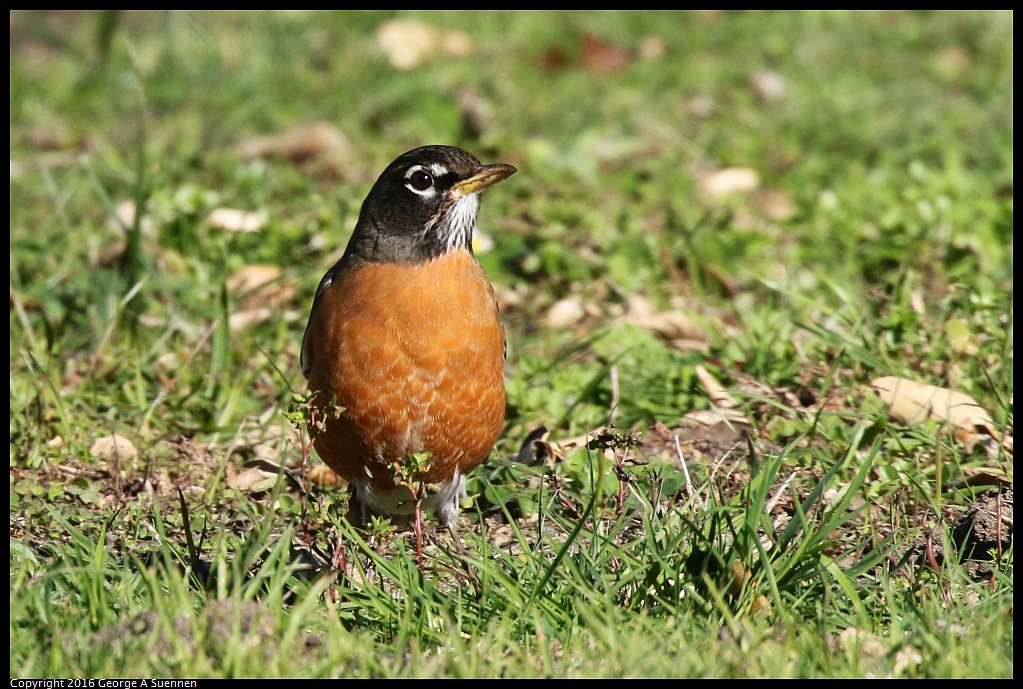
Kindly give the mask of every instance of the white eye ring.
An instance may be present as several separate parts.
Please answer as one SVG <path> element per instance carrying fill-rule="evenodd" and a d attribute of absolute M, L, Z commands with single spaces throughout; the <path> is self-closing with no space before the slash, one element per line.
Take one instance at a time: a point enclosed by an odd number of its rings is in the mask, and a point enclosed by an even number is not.
<path fill-rule="evenodd" d="M 422 167 L 417 165 L 409 169 L 405 176 L 406 182 L 405 186 L 415 194 L 426 197 L 431 197 L 436 194 L 435 185 L 435 176 Z"/>

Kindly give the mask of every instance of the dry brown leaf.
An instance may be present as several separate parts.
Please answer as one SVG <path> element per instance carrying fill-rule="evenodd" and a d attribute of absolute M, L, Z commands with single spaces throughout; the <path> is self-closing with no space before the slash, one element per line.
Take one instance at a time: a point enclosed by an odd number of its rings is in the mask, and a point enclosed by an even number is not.
<path fill-rule="evenodd" d="M 735 399 L 731 396 L 714 376 L 701 365 L 696 365 L 695 370 L 696 374 L 701 383 L 707 390 L 711 401 L 720 409 L 734 409 L 739 406 Z"/>
<path fill-rule="evenodd" d="M 872 380 L 872 387 L 881 399 L 889 405 L 892 416 L 905 423 L 915 425 L 931 419 L 950 424 L 954 429 L 957 437 L 970 447 L 977 442 L 986 442 L 986 438 L 976 436 L 987 436 L 1001 443 L 1006 452 L 1012 454 L 1012 437 L 1007 435 L 1003 438 L 999 434 L 989 413 L 971 397 L 963 393 L 894 376 L 887 376 Z"/>
<path fill-rule="evenodd" d="M 281 134 L 253 137 L 242 142 L 236 147 L 240 156 L 248 158 L 284 157 L 296 162 L 303 162 L 316 158 L 336 157 L 349 153 L 351 146 L 346 136 L 337 128 L 325 121 L 317 121 L 291 129 Z"/>
<path fill-rule="evenodd" d="M 705 198 L 715 199 L 732 194 L 740 193 L 748 193 L 756 190 L 759 186 L 760 181 L 759 174 L 751 168 L 737 167 L 732 167 L 699 175 L 698 180 L 699 190 Z"/>
<path fill-rule="evenodd" d="M 115 210 L 116 218 L 112 217 L 108 219 L 108 227 L 119 237 L 124 237 L 127 230 L 131 230 L 134 225 L 136 213 L 136 205 L 134 201 L 128 200 L 118 204 Z M 139 225 L 140 231 L 144 237 L 151 239 L 156 238 L 156 224 L 150 216 L 144 215 L 141 219 Z"/>
<path fill-rule="evenodd" d="M 962 430 L 976 432 L 978 426 L 993 428 L 993 419 L 973 398 L 963 393 L 894 376 L 887 376 L 872 380 L 872 386 L 880 398 L 889 405 L 893 416 L 906 423 L 913 424 L 920 424 L 930 418 L 949 423 Z"/>
<path fill-rule="evenodd" d="M 10 160 L 10 179 L 14 179 L 32 171 L 41 170 L 48 170 L 71 166 L 81 163 L 87 155 L 77 151 L 53 151 L 40 154 L 27 161 Z"/>
<path fill-rule="evenodd" d="M 944 491 L 957 490 L 967 487 L 980 486 L 1013 486 L 1013 478 L 1003 472 L 990 468 L 964 467 L 962 470 L 963 478 L 952 481 L 944 485 Z"/>
<path fill-rule="evenodd" d="M 392 66 L 402 70 L 409 70 L 416 67 L 437 50 L 437 36 L 433 27 L 422 22 L 405 20 L 395 20 L 384 23 L 377 31 L 377 41 L 379 46 L 387 56 Z"/>
<path fill-rule="evenodd" d="M 714 101 L 709 95 L 699 95 L 691 99 L 687 104 L 687 109 L 690 115 L 697 118 L 707 118 L 713 114 L 716 106 Z"/>
<path fill-rule="evenodd" d="M 166 352 L 158 358 L 156 363 L 162 371 L 171 372 L 175 371 L 178 367 L 178 358 L 176 352 Z"/>
<path fill-rule="evenodd" d="M 751 425 L 747 417 L 738 409 L 720 408 L 710 410 L 696 410 L 688 413 L 680 419 L 681 426 L 688 426 L 695 425 L 707 427 L 712 427 L 716 425 L 725 423 L 733 425 L 740 425 L 746 427 L 750 427 Z"/>
<path fill-rule="evenodd" d="M 608 74 L 618 72 L 628 67 L 632 60 L 630 51 L 620 46 L 607 42 L 592 34 L 584 33 L 582 37 L 583 43 L 584 62 L 587 68 L 593 71 Z"/>
<path fill-rule="evenodd" d="M 229 329 L 233 332 L 239 332 L 255 324 L 269 321 L 275 318 L 281 318 L 288 322 L 298 321 L 302 316 L 298 311 L 264 307 L 257 307 L 234 312 L 229 318 Z"/>
<path fill-rule="evenodd" d="M 557 458 L 562 458 L 575 451 L 584 448 L 595 437 L 599 434 L 599 430 L 562 440 L 552 440 L 548 438 L 547 444 L 551 445 L 554 451 L 553 456 Z M 603 450 L 605 458 L 612 460 L 614 459 L 614 449 L 609 447 Z"/>
<path fill-rule="evenodd" d="M 586 317 L 586 309 L 582 301 L 576 297 L 567 297 L 555 303 L 548 312 L 546 318 L 547 326 L 555 329 L 569 327 L 579 323 Z"/>
<path fill-rule="evenodd" d="M 232 449 L 232 454 L 237 452 L 250 459 L 244 462 L 247 467 L 255 467 L 268 471 L 277 472 L 281 462 L 292 463 L 298 460 L 299 453 L 294 450 L 300 446 L 301 439 L 296 429 L 291 424 L 267 423 L 267 418 L 273 418 L 280 410 L 273 406 L 263 414 L 257 422 L 259 426 L 251 428 L 240 437 Z M 285 454 L 289 448 L 292 452 Z"/>
<path fill-rule="evenodd" d="M 657 312 L 649 298 L 639 294 L 634 294 L 629 297 L 628 308 L 625 318 L 626 322 L 634 326 L 652 331 L 662 335 L 671 340 L 680 340 L 706 342 L 708 338 L 703 329 L 687 316 L 678 311 Z"/>
<path fill-rule="evenodd" d="M 887 654 L 887 646 L 879 640 L 877 636 L 867 631 L 863 631 L 853 627 L 848 627 L 839 634 L 838 641 L 842 648 L 863 658 L 879 658 Z"/>
<path fill-rule="evenodd" d="M 282 279 L 283 271 L 278 266 L 254 264 L 243 267 L 228 277 L 225 284 L 234 297 L 242 297 L 239 311 L 252 310 L 263 308 L 280 308 L 293 297 L 296 291 L 296 286 L 292 280 Z"/>
<path fill-rule="evenodd" d="M 252 264 L 243 267 L 229 276 L 226 280 L 226 287 L 233 293 L 245 293 L 267 286 L 280 278 L 283 274 L 280 267 L 271 265 Z"/>
<path fill-rule="evenodd" d="M 229 208 L 217 208 L 210 213 L 208 220 L 211 227 L 233 232 L 250 233 L 258 233 L 265 223 L 265 219 L 261 213 L 250 212 Z"/>
<path fill-rule="evenodd" d="M 797 209 L 795 198 L 791 192 L 779 190 L 763 190 L 758 196 L 759 203 L 765 216 L 772 220 L 781 221 L 788 220 L 795 216 Z"/>
<path fill-rule="evenodd" d="M 230 315 L 229 322 L 229 328 L 231 332 L 240 332 L 255 324 L 269 321 L 275 312 L 269 308 L 255 308 L 239 311 Z"/>
<path fill-rule="evenodd" d="M 494 106 L 489 100 L 483 97 L 474 90 L 469 88 L 464 88 L 458 92 L 457 100 L 463 124 L 467 134 L 470 138 L 477 139 L 489 130 L 494 114 Z"/>
<path fill-rule="evenodd" d="M 655 35 L 649 35 L 640 39 L 637 46 L 637 53 L 640 58 L 646 60 L 655 60 L 663 58 L 667 52 L 667 48 L 665 40 L 659 36 Z"/>
<path fill-rule="evenodd" d="M 506 313 L 521 306 L 523 297 L 521 293 L 515 289 L 501 285 L 494 285 L 495 292 L 499 307 L 500 313 Z"/>
<path fill-rule="evenodd" d="M 453 57 L 468 57 L 472 51 L 472 42 L 469 36 L 461 31 L 454 30 L 444 32 L 441 38 L 441 47 L 444 53 Z"/>
<path fill-rule="evenodd" d="M 779 100 L 783 98 L 787 91 L 787 83 L 783 76 L 773 71 L 768 70 L 757 73 L 750 77 L 750 87 L 756 97 L 760 100 L 766 102 L 771 102 Z"/>
<path fill-rule="evenodd" d="M 245 492 L 262 492 L 272 487 L 277 480 L 278 474 L 269 472 L 258 468 L 252 467 L 244 470 L 233 476 L 229 475 L 226 480 L 228 487 Z"/>
<path fill-rule="evenodd" d="M 467 57 L 472 51 L 472 42 L 468 35 L 460 31 L 441 32 L 431 25 L 420 21 L 399 19 L 386 22 L 380 26 L 377 32 L 378 45 L 388 58 L 391 65 L 398 69 L 405 70 L 413 69 L 440 52 L 455 57 Z"/>
<path fill-rule="evenodd" d="M 680 338 L 671 340 L 671 346 L 676 350 L 682 352 L 689 352 L 708 353 L 710 349 L 708 341 L 695 339 Z"/>
<path fill-rule="evenodd" d="M 971 67 L 973 60 L 969 51 L 965 48 L 961 46 L 950 46 L 940 51 L 936 58 L 936 65 L 940 73 L 947 78 L 959 77 Z"/>
<path fill-rule="evenodd" d="M 24 136 L 26 143 L 35 148 L 40 149 L 55 150 L 72 149 L 78 145 L 78 141 L 66 123 L 59 121 L 54 121 L 46 124 L 33 127 L 27 130 Z"/>
<path fill-rule="evenodd" d="M 113 459 L 117 458 L 121 461 L 127 461 L 132 459 L 138 455 L 138 451 L 131 441 L 119 434 L 110 434 L 96 439 L 90 448 L 91 454 L 108 459 Z"/>

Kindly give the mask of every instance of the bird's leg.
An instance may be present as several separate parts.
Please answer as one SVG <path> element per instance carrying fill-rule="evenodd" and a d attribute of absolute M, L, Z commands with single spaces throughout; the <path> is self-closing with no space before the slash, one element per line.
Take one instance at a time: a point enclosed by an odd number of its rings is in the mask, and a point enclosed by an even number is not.
<path fill-rule="evenodd" d="M 425 574 L 424 566 L 423 547 L 423 531 L 422 516 L 421 501 L 417 493 L 415 502 L 414 523 L 414 529 L 416 536 L 416 547 L 417 563 L 421 574 Z"/>
<path fill-rule="evenodd" d="M 446 525 L 448 529 L 453 542 L 456 548 L 457 549 L 464 554 L 468 554 L 463 547 L 461 540 L 457 532 L 456 526 L 454 520 Z"/>
<path fill-rule="evenodd" d="M 454 546 L 457 552 L 464 558 L 468 558 L 470 554 L 459 535 L 456 526 L 457 522 L 457 518 L 446 524 Z"/>

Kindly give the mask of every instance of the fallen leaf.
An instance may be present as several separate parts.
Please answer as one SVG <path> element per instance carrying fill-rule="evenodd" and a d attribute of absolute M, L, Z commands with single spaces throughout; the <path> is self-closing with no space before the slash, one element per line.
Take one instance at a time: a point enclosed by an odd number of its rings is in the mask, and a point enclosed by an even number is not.
<path fill-rule="evenodd" d="M 392 66 L 402 70 L 409 70 L 416 67 L 437 50 L 437 36 L 433 27 L 423 22 L 408 20 L 392 20 L 381 25 L 377 32 L 377 40 L 379 47 L 383 50 Z"/>
<path fill-rule="evenodd" d="M 584 61 L 587 68 L 600 73 L 609 74 L 621 71 L 628 67 L 632 60 L 630 51 L 620 46 L 607 42 L 592 34 L 584 33 L 582 37 L 583 45 Z"/>
<path fill-rule="evenodd" d="M 546 316 L 546 322 L 549 327 L 557 329 L 575 325 L 581 322 L 584 318 L 586 314 L 586 310 L 581 300 L 575 297 L 568 297 L 557 302 L 551 307 Z"/>
<path fill-rule="evenodd" d="M 738 167 L 731 167 L 720 170 L 703 174 L 698 177 L 699 190 L 705 197 L 713 199 L 737 193 L 747 193 L 757 190 L 760 180 L 758 172 L 750 168 Z"/>
<path fill-rule="evenodd" d="M 238 154 L 245 158 L 285 157 L 297 163 L 303 162 L 316 158 L 338 157 L 349 153 L 351 146 L 344 134 L 330 123 L 323 121 L 316 121 L 292 129 L 280 134 L 254 137 L 241 142 L 237 147 Z"/>
<path fill-rule="evenodd" d="M 548 439 L 547 444 L 551 445 L 555 457 L 564 457 L 573 452 L 586 447 L 594 437 L 599 435 L 600 431 L 594 431 L 566 439 L 558 440 Z M 608 447 L 603 450 L 604 457 L 614 460 L 614 448 Z"/>
<path fill-rule="evenodd" d="M 134 227 L 136 212 L 136 205 L 134 201 L 128 200 L 119 203 L 115 209 L 115 216 L 108 219 L 108 227 L 119 237 L 123 237 Z M 139 222 L 139 229 L 144 237 L 151 239 L 156 238 L 156 224 L 150 216 L 144 215 Z"/>
<path fill-rule="evenodd" d="M 770 220 L 783 221 L 788 220 L 795 216 L 797 208 L 794 196 L 791 192 L 776 190 L 765 190 L 758 194 L 758 199 L 762 211 Z"/>
<path fill-rule="evenodd" d="M 233 332 L 240 332 L 255 324 L 269 321 L 274 318 L 281 318 L 288 322 L 295 322 L 302 317 L 299 311 L 291 310 L 283 311 L 273 308 L 259 307 L 233 312 L 229 318 L 229 329 Z"/>
<path fill-rule="evenodd" d="M 687 105 L 687 109 L 690 115 L 697 118 L 706 118 L 712 115 L 715 109 L 715 104 L 712 98 L 706 95 L 701 95 L 695 97 L 688 101 Z"/>
<path fill-rule="evenodd" d="M 887 647 L 873 634 L 867 631 L 860 630 L 854 627 L 848 627 L 839 634 L 838 640 L 842 648 L 854 654 L 854 657 L 869 658 L 881 658 L 887 653 Z"/>
<path fill-rule="evenodd" d="M 259 426 L 251 427 L 238 437 L 230 450 L 230 455 L 238 457 L 238 461 L 248 468 L 258 468 L 278 474 L 282 463 L 289 466 L 295 466 L 300 459 L 301 439 L 296 429 L 290 424 L 283 424 L 276 422 L 268 423 L 268 418 L 274 418 L 281 411 L 275 406 L 267 410 L 256 422 Z"/>
<path fill-rule="evenodd" d="M 245 492 L 264 492 L 274 486 L 278 478 L 278 474 L 269 472 L 258 468 L 252 467 L 244 470 L 233 476 L 228 476 L 226 480 L 228 487 L 237 490 Z"/>
<path fill-rule="evenodd" d="M 501 313 L 506 313 L 521 306 L 523 298 L 522 294 L 516 289 L 495 284 L 494 287 L 499 309 Z"/>
<path fill-rule="evenodd" d="M 962 467 L 963 478 L 951 481 L 943 485 L 944 491 L 958 490 L 966 487 L 987 486 L 1013 486 L 1013 478 L 1003 473 L 996 473 L 997 470 L 990 468 Z"/>
<path fill-rule="evenodd" d="M 892 669 L 892 673 L 897 676 L 903 674 L 907 669 L 911 670 L 915 668 L 923 662 L 923 656 L 915 649 L 908 646 L 904 646 L 897 651 Z"/>
<path fill-rule="evenodd" d="M 57 150 L 76 148 L 78 142 L 68 126 L 62 122 L 51 122 L 51 123 L 30 128 L 25 134 L 25 141 L 31 146 L 38 149 Z"/>
<path fill-rule="evenodd" d="M 311 236 L 306 248 L 309 252 L 314 253 L 321 251 L 327 247 L 329 240 L 325 233 L 316 233 Z"/>
<path fill-rule="evenodd" d="M 739 409 L 717 408 L 712 410 L 696 410 L 688 413 L 682 417 L 680 421 L 682 426 L 701 426 L 709 428 L 720 424 L 739 425 L 746 427 L 751 427 L 749 420 Z"/>
<path fill-rule="evenodd" d="M 929 418 L 951 423 L 960 429 L 975 432 L 978 425 L 985 426 L 993 426 L 993 421 L 988 413 L 971 397 L 963 393 L 894 376 L 888 376 L 872 380 L 872 386 L 880 398 L 889 405 L 893 416 L 906 423 L 913 424 L 921 424 Z"/>
<path fill-rule="evenodd" d="M 243 298 L 238 311 L 255 310 L 262 308 L 280 308 L 295 295 L 296 289 L 294 282 L 283 278 L 283 272 L 279 266 L 252 264 L 243 267 L 228 277 L 225 282 L 227 288 L 233 296 Z"/>
<path fill-rule="evenodd" d="M 750 77 L 750 87 L 756 97 L 762 101 L 767 102 L 777 101 L 783 98 L 787 91 L 787 82 L 781 75 L 773 71 L 763 71 L 757 73 Z"/>
<path fill-rule="evenodd" d="M 410 70 L 418 66 L 428 59 L 439 53 L 455 57 L 466 57 L 472 52 L 472 41 L 468 35 L 460 31 L 440 31 L 431 25 L 420 21 L 399 19 L 386 22 L 377 30 L 377 43 L 393 67 L 403 70 Z"/>
<path fill-rule="evenodd" d="M 921 424 L 929 418 L 952 425 L 957 437 L 969 447 L 978 442 L 983 442 L 987 445 L 986 439 L 976 436 L 986 436 L 1000 443 L 1007 453 L 1012 454 L 1012 437 L 1007 435 L 1003 438 L 996 430 L 992 416 L 971 397 L 963 393 L 898 377 L 889 376 L 876 379 L 871 384 L 877 395 L 889 406 L 892 416 L 905 423 L 913 425 Z"/>
<path fill-rule="evenodd" d="M 236 209 L 226 208 L 217 208 L 210 213 L 208 220 L 211 227 L 233 232 L 256 233 L 265 225 L 265 219 L 261 213 L 248 212 Z"/>
<path fill-rule="evenodd" d="M 459 91 L 457 99 L 464 129 L 467 136 L 472 139 L 478 139 L 489 130 L 494 114 L 494 105 L 471 88 L 464 88 Z"/>
<path fill-rule="evenodd" d="M 659 36 L 653 35 L 649 35 L 640 39 L 637 48 L 638 55 L 641 59 L 648 60 L 655 60 L 663 58 L 667 54 L 667 49 L 665 40 Z"/>
<path fill-rule="evenodd" d="M 226 287 L 233 293 L 242 293 L 252 291 L 268 285 L 281 278 L 282 272 L 280 267 L 271 265 L 252 264 L 245 266 L 229 276 L 226 280 Z"/>
<path fill-rule="evenodd" d="M 240 332 L 255 324 L 269 321 L 274 313 L 272 309 L 266 308 L 255 308 L 239 311 L 231 314 L 229 318 L 229 328 L 231 332 Z"/>
<path fill-rule="evenodd" d="M 127 461 L 132 459 L 138 455 L 138 451 L 129 439 L 119 434 L 110 434 L 96 439 L 90 448 L 91 454 L 108 459 L 117 459 L 121 461 Z"/>
<path fill-rule="evenodd" d="M 441 46 L 444 53 L 453 57 L 467 57 L 471 54 L 472 48 L 472 42 L 469 36 L 461 31 L 453 30 L 442 33 Z"/>
<path fill-rule="evenodd" d="M 962 76 L 972 65 L 973 61 L 969 52 L 966 48 L 959 46 L 952 46 L 942 49 L 936 57 L 935 64 L 940 75 L 947 79 L 952 79 Z"/>
<path fill-rule="evenodd" d="M 10 179 L 14 179 L 32 171 L 57 169 L 78 164 L 86 160 L 87 154 L 77 151 L 53 151 L 40 154 L 27 161 L 10 160 Z"/>
<path fill-rule="evenodd" d="M 176 352 L 166 352 L 158 358 L 156 363 L 161 370 L 168 372 L 174 372 L 178 367 L 178 360 Z"/>
<path fill-rule="evenodd" d="M 634 326 L 652 331 L 672 340 L 707 342 L 708 337 L 702 328 L 686 315 L 678 311 L 658 312 L 648 298 L 639 294 L 633 294 L 629 296 L 628 307 L 625 317 L 625 322 Z"/>
<path fill-rule="evenodd" d="M 707 390 L 711 401 L 720 409 L 734 409 L 739 406 L 735 399 L 731 396 L 714 376 L 705 368 L 701 365 L 696 365 L 695 370 L 696 374 L 701 383 Z"/>

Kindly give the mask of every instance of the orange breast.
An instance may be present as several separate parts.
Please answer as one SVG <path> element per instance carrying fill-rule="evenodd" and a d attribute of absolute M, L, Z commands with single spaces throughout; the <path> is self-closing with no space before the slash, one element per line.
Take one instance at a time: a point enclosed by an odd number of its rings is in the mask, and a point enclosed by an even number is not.
<path fill-rule="evenodd" d="M 310 390 L 320 391 L 316 401 L 323 406 L 334 402 L 345 409 L 339 419 L 330 421 L 314 443 L 319 454 L 332 469 L 351 482 L 368 482 L 381 491 L 394 486 L 386 465 L 405 461 L 412 452 L 430 451 L 430 470 L 420 479 L 432 483 L 450 480 L 456 468 L 464 475 L 480 464 L 491 451 L 503 426 L 505 403 L 503 373 L 504 333 L 490 283 L 477 261 L 467 251 L 455 251 L 420 265 L 373 264 L 340 273 L 324 294 L 310 324 L 311 352 Z"/>

